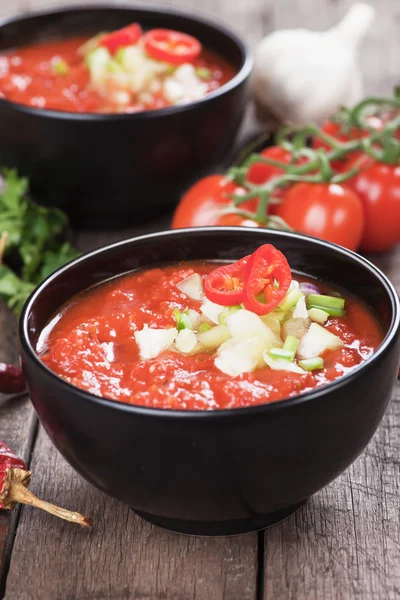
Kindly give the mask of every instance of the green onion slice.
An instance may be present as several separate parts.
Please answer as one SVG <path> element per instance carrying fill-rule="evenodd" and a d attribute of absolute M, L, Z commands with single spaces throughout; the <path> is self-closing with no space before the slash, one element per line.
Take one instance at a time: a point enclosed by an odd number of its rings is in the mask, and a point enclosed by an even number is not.
<path fill-rule="evenodd" d="M 313 357 L 315 358 L 311 358 L 298 361 L 298 365 L 303 369 L 307 371 L 312 371 L 322 369 L 324 366 L 324 362 L 323 358 L 319 357 Z"/>
<path fill-rule="evenodd" d="M 343 309 L 345 304 L 344 298 L 323 295 L 313 294 L 308 295 L 308 302 L 310 306 L 317 306 L 323 310 L 330 309 Z"/>
<path fill-rule="evenodd" d="M 326 313 L 330 316 L 337 317 L 341 317 L 345 315 L 345 311 L 343 309 L 331 307 L 323 306 L 320 304 L 309 304 L 309 309 L 317 309 Z"/>

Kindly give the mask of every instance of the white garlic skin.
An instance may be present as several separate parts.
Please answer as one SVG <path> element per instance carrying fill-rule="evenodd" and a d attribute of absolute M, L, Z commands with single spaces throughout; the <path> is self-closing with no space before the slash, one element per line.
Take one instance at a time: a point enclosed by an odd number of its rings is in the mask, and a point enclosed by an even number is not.
<path fill-rule="evenodd" d="M 263 110 L 281 121 L 303 124 L 314 122 L 321 122 L 329 118 L 340 105 L 351 105 L 361 100 L 363 93 L 362 75 L 357 63 L 357 48 L 373 20 L 375 11 L 369 4 L 355 3 L 342 22 L 327 32 L 314 32 L 304 29 L 283 30 L 272 33 L 261 41 L 256 50 L 251 85 L 256 104 Z"/>

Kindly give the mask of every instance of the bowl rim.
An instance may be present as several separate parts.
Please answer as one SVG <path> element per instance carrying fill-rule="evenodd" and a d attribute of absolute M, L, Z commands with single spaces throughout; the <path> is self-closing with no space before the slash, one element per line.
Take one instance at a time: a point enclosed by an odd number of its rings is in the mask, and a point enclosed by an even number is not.
<path fill-rule="evenodd" d="M 118 11 L 127 10 L 166 14 L 166 15 L 182 17 L 209 27 L 221 34 L 230 38 L 238 48 L 242 56 L 242 66 L 234 77 L 220 87 L 197 100 L 186 104 L 169 106 L 161 109 L 156 109 L 131 113 L 79 113 L 35 107 L 12 101 L 4 98 L 0 98 L 0 105 L 31 115 L 56 119 L 79 121 L 98 121 L 103 122 L 127 120 L 143 120 L 184 113 L 194 108 L 200 107 L 207 102 L 227 94 L 244 83 L 249 76 L 253 67 L 253 55 L 250 47 L 237 32 L 218 19 L 213 20 L 211 16 L 195 11 L 187 11 L 183 9 L 160 5 L 155 3 L 145 4 L 130 3 L 117 1 L 114 5 L 107 2 L 99 2 L 95 4 L 68 4 L 61 7 L 52 9 L 48 8 L 0 18 L 0 31 L 3 27 L 33 18 L 45 16 L 55 16 L 70 12 L 80 13 L 103 10 Z"/>
<path fill-rule="evenodd" d="M 367 259 L 354 252 L 332 243 L 304 234 L 259 228 L 246 230 L 256 238 L 267 233 L 277 238 L 288 238 L 312 242 L 318 247 L 327 248 L 349 258 L 376 277 L 384 288 L 390 299 L 392 306 L 392 317 L 388 331 L 377 350 L 371 356 L 348 373 L 318 388 L 273 402 L 238 408 L 211 410 L 191 410 L 145 407 L 97 396 L 64 380 L 44 364 L 37 355 L 29 339 L 28 320 L 33 304 L 47 286 L 55 279 L 69 270 L 74 265 L 87 261 L 102 254 L 106 254 L 111 250 L 138 242 L 161 238 L 177 237 L 183 234 L 190 234 L 194 235 L 221 232 L 238 236 L 240 232 L 240 227 L 198 227 L 158 231 L 148 234 L 136 236 L 109 244 L 84 254 L 63 266 L 45 279 L 31 294 L 25 303 L 19 320 L 18 333 L 19 345 L 40 370 L 53 379 L 55 383 L 80 396 L 79 401 L 84 400 L 111 408 L 145 416 L 173 418 L 203 418 L 214 419 L 243 416 L 253 416 L 260 412 L 273 414 L 277 411 L 288 409 L 317 399 L 332 391 L 338 391 L 350 381 L 362 375 L 364 371 L 374 365 L 393 342 L 400 329 L 400 298 L 394 286 L 385 274 Z"/>

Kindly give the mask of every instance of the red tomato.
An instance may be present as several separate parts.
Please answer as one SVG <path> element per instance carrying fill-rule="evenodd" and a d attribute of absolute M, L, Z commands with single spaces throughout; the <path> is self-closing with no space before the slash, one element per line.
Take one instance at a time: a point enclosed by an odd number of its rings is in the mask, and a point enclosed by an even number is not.
<path fill-rule="evenodd" d="M 247 176 L 247 181 L 254 184 L 262 184 L 277 176 L 281 175 L 285 172 L 278 167 L 261 162 L 259 163 L 254 163 L 249 169 Z M 271 146 L 260 152 L 260 156 L 278 161 L 287 164 L 291 163 L 292 155 L 280 146 Z"/>
<path fill-rule="evenodd" d="M 180 32 L 167 29 L 152 29 L 144 37 L 144 46 L 149 55 L 154 59 L 167 62 L 171 64 L 179 65 L 187 62 L 191 62 L 199 56 L 202 50 L 200 42 L 195 38 L 189 35 Z"/>
<path fill-rule="evenodd" d="M 253 221 L 234 214 L 221 214 L 222 210 L 233 201 L 229 194 L 238 193 L 246 193 L 246 190 L 228 179 L 224 175 L 216 174 L 205 177 L 191 187 L 181 200 L 174 214 L 172 224 L 172 228 L 194 227 L 218 225 L 242 225 L 258 227 L 257 223 Z M 257 199 L 246 201 L 240 206 L 245 210 L 255 211 L 257 204 Z"/>
<path fill-rule="evenodd" d="M 371 160 L 359 175 L 350 179 L 347 183 L 359 196 L 364 206 L 365 218 L 365 227 L 360 246 L 363 251 L 376 252 L 388 250 L 400 241 L 400 165 L 394 166 Z M 348 166 L 349 169 L 357 160 L 356 157 Z"/>
<path fill-rule="evenodd" d="M 360 244 L 364 227 L 364 212 L 361 200 L 353 191 L 345 186 L 334 184 L 319 184 L 297 183 L 288 191 L 282 204 L 278 205 L 276 214 L 285 220 L 294 230 L 333 242 L 355 251 Z"/>
<path fill-rule="evenodd" d="M 120 48 L 126 46 L 133 45 L 141 38 L 142 34 L 142 29 L 138 23 L 133 23 L 133 24 L 104 36 L 101 40 L 99 45 L 106 48 L 113 54 Z"/>

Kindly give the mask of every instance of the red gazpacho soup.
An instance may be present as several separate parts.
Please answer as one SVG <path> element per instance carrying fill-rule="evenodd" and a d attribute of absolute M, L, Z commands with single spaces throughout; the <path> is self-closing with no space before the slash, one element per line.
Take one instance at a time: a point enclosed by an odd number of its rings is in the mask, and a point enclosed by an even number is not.
<path fill-rule="evenodd" d="M 131 113 L 189 103 L 200 99 L 232 79 L 236 73 L 235 68 L 221 57 L 203 47 L 197 39 L 184 33 L 167 29 L 155 29 L 144 32 L 137 22 L 122 29 L 109 33 L 101 33 L 91 38 L 78 38 L 54 41 L 23 47 L 0 55 L 0 98 L 34 107 L 81 113 Z"/>
<path fill-rule="evenodd" d="M 210 262 L 185 262 L 125 274 L 89 289 L 68 302 L 44 329 L 38 340 L 37 351 L 42 361 L 64 380 L 95 395 L 135 405 L 168 409 L 214 410 L 252 406 L 281 400 L 321 386 L 339 378 L 370 357 L 382 341 L 383 335 L 377 321 L 367 307 L 353 296 L 323 283 L 293 274 L 283 254 L 268 243 L 236 263 L 227 265 Z"/>

